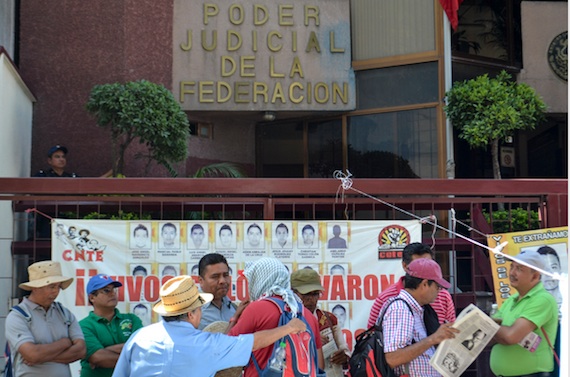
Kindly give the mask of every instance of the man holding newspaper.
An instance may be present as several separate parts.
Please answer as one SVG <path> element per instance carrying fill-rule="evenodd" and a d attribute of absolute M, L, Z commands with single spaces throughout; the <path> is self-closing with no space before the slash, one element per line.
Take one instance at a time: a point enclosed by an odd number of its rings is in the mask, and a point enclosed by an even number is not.
<path fill-rule="evenodd" d="M 502 376 L 541 377 L 550 375 L 554 368 L 553 353 L 549 344 L 554 344 L 558 325 L 558 307 L 555 299 L 544 287 L 541 281 L 541 273 L 518 262 L 512 261 L 509 274 L 509 279 L 512 287 L 516 289 L 518 293 L 512 295 L 504 302 L 495 318 L 502 321 L 501 325 L 494 338 L 497 343 L 492 347 L 490 362 L 491 369 L 495 375 Z M 549 271 L 541 255 L 535 251 L 523 251 L 514 258 L 543 270 Z"/>
<path fill-rule="evenodd" d="M 400 291 L 399 295 L 385 303 L 381 312 L 386 362 L 395 372 L 397 376 L 408 375 L 412 377 L 439 377 L 440 373 L 430 364 L 430 358 L 435 354 L 435 346 L 447 339 L 454 338 L 460 331 L 452 327 L 450 323 L 442 324 L 436 332 L 428 336 L 423 320 L 423 306 L 436 300 L 439 290 L 449 288 L 450 284 L 443 279 L 440 266 L 433 259 L 419 258 L 409 263 L 404 280 L 405 288 Z"/>

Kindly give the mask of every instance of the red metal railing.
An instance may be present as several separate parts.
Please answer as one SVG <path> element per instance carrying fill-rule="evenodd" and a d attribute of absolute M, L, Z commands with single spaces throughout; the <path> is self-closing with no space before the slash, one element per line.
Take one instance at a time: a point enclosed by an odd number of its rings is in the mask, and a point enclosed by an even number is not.
<path fill-rule="evenodd" d="M 538 226 L 542 228 L 568 226 L 568 180 L 514 180 L 354 179 L 351 189 L 341 190 L 340 181 L 333 179 L 186 179 L 137 178 L 117 179 L 94 178 L 0 178 L 0 200 L 11 201 L 13 205 L 15 231 L 12 252 L 16 261 L 19 257 L 22 265 L 50 257 L 49 221 L 36 212 L 25 214 L 30 208 L 55 217 L 81 218 L 91 216 L 127 214 L 141 218 L 164 219 L 229 219 L 233 220 L 262 219 L 317 219 L 381 220 L 418 218 L 434 214 L 443 227 L 448 228 L 450 209 L 456 210 L 457 232 L 485 245 L 484 235 L 493 232 L 483 213 L 492 219 L 498 208 L 503 205 L 509 215 L 505 221 L 509 227 L 511 210 L 517 208 L 527 211 L 529 227 L 533 222 L 530 214 L 538 212 Z M 438 261 L 463 292 L 452 294 L 458 311 L 472 302 L 484 307 L 492 301 L 492 280 L 487 251 L 463 239 L 454 237 L 444 230 L 437 230 L 432 236 L 432 226 L 425 225 L 423 234 L 424 242 L 429 244 L 433 242 Z M 464 376 L 485 376 L 490 374 L 486 357 L 480 357 Z M 42 224 L 49 230 L 41 229 Z"/>

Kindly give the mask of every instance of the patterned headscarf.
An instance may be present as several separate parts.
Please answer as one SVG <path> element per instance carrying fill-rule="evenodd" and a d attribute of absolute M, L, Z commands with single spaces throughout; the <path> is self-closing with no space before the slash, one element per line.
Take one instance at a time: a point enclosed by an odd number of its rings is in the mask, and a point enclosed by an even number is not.
<path fill-rule="evenodd" d="M 274 295 L 281 296 L 284 301 L 289 306 L 294 317 L 296 317 L 298 310 L 298 302 L 294 293 L 290 287 L 290 278 L 289 273 L 285 266 L 277 259 L 268 257 L 264 257 L 256 261 L 247 263 L 244 274 L 248 281 L 250 299 L 253 301 L 266 297 Z"/>

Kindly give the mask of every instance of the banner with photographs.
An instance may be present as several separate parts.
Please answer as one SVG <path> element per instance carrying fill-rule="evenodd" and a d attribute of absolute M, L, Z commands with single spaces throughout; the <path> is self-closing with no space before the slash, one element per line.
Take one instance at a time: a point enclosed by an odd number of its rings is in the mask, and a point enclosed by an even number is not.
<path fill-rule="evenodd" d="M 508 255 L 515 256 L 524 250 L 534 250 L 542 254 L 545 259 L 546 265 L 552 272 L 559 273 L 568 273 L 568 227 L 558 227 L 519 232 L 506 233 L 502 234 L 492 234 L 487 236 L 488 247 L 493 248 L 505 242 L 509 242 L 502 252 Z M 509 274 L 510 260 L 496 254 L 490 253 L 494 284 L 495 294 L 499 306 L 514 292 L 509 280 Z M 562 298 L 559 286 L 559 281 L 549 276 L 542 276 L 542 281 L 545 287 L 556 299 L 560 310 L 562 303 Z"/>
<path fill-rule="evenodd" d="M 348 344 L 352 348 L 355 336 L 365 328 L 372 303 L 379 293 L 398 280 L 404 273 L 401 264 L 402 250 L 408 243 L 421 241 L 421 224 L 417 221 L 224 221 L 132 221 L 110 220 L 79 220 L 55 219 L 52 225 L 52 258 L 61 263 L 64 275 L 75 277 L 73 285 L 59 295 L 58 300 L 71 309 L 79 319 L 85 318 L 91 309 L 87 301 L 85 290 L 89 277 L 99 273 L 109 274 L 124 284 L 119 290 L 119 310 L 137 314 L 145 325 L 160 320 L 152 311 L 152 305 L 159 300 L 159 290 L 162 284 L 173 276 L 181 274 L 192 275 L 198 284 L 198 262 L 203 255 L 213 252 L 222 253 L 228 261 L 232 280 L 229 296 L 231 300 L 240 301 L 247 298 L 247 283 L 242 273 L 247 262 L 266 256 L 279 258 L 290 271 L 305 268 L 312 268 L 320 273 L 325 291 L 320 301 L 320 307 L 334 313 L 339 319 Z"/>

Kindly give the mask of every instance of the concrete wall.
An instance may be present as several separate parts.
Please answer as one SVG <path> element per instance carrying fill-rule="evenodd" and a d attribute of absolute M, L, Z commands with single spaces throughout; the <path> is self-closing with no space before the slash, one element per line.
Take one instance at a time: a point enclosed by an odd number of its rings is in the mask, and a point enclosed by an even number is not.
<path fill-rule="evenodd" d="M 60 144 L 69 147 L 68 170 L 83 176 L 99 176 L 111 168 L 110 137 L 109 132 L 97 126 L 95 119 L 84 109 L 93 85 L 143 79 L 171 87 L 171 29 L 172 5 L 170 1 L 130 0 L 106 2 L 87 2 L 72 0 L 63 0 L 56 3 L 45 1 L 22 2 L 20 18 L 20 69 L 24 78 L 37 98 L 34 116 L 32 167 L 33 172 L 45 167 L 47 150 L 53 145 Z M 142 170 L 142 163 L 131 168 Z"/>
<path fill-rule="evenodd" d="M 0 45 L 7 51 L 10 56 L 14 56 L 15 30 L 14 26 L 15 24 L 15 0 L 0 0 Z"/>
<path fill-rule="evenodd" d="M 568 2 L 544 2 L 522 1 L 522 16 L 523 62 L 523 69 L 519 75 L 518 80 L 529 84 L 540 94 L 547 105 L 549 113 L 568 113 L 568 83 L 557 76 L 550 67 L 548 61 L 548 51 L 551 41 L 559 34 L 568 30 Z"/>
<path fill-rule="evenodd" d="M 20 28 L 20 69 L 25 80 L 38 100 L 34 112 L 31 171 L 33 172 L 46 167 L 46 152 L 52 145 L 61 144 L 69 148 L 68 169 L 82 176 L 99 176 L 111 168 L 110 133 L 96 125 L 95 119 L 84 109 L 93 85 L 144 79 L 172 88 L 172 41 L 173 1 L 127 0 L 107 2 L 89 2 L 73 0 L 60 0 L 57 5 L 49 1 L 21 1 Z M 180 176 L 191 175 L 197 166 L 213 162 L 230 161 L 251 167 L 254 163 L 254 142 L 250 124 L 230 115 L 215 124 L 213 138 L 207 140 L 191 139 L 189 143 L 190 158 L 176 167 Z M 125 174 L 131 177 L 144 175 L 144 161 L 132 157 L 142 149 L 137 142 L 129 146 Z M 150 176 L 168 176 L 165 169 L 153 168 Z"/>
<path fill-rule="evenodd" d="M 22 80 L 7 54 L 5 50 L 0 49 L 0 115 L 0 151 L 0 173 L 0 177 L 25 177 L 29 176 L 31 148 L 32 119 L 34 98 Z M 14 233 L 14 220 L 10 201 L 0 201 L 0 217 L 3 221 L 0 230 L 0 328 L 4 329 L 6 315 L 10 307 L 10 298 L 12 290 L 13 262 L 12 264 L 11 246 Z M 4 331 L 0 331 L 0 344 L 5 344 Z M 0 360 L 0 369 L 5 364 Z M 0 359 L 3 360 L 3 353 Z"/>

